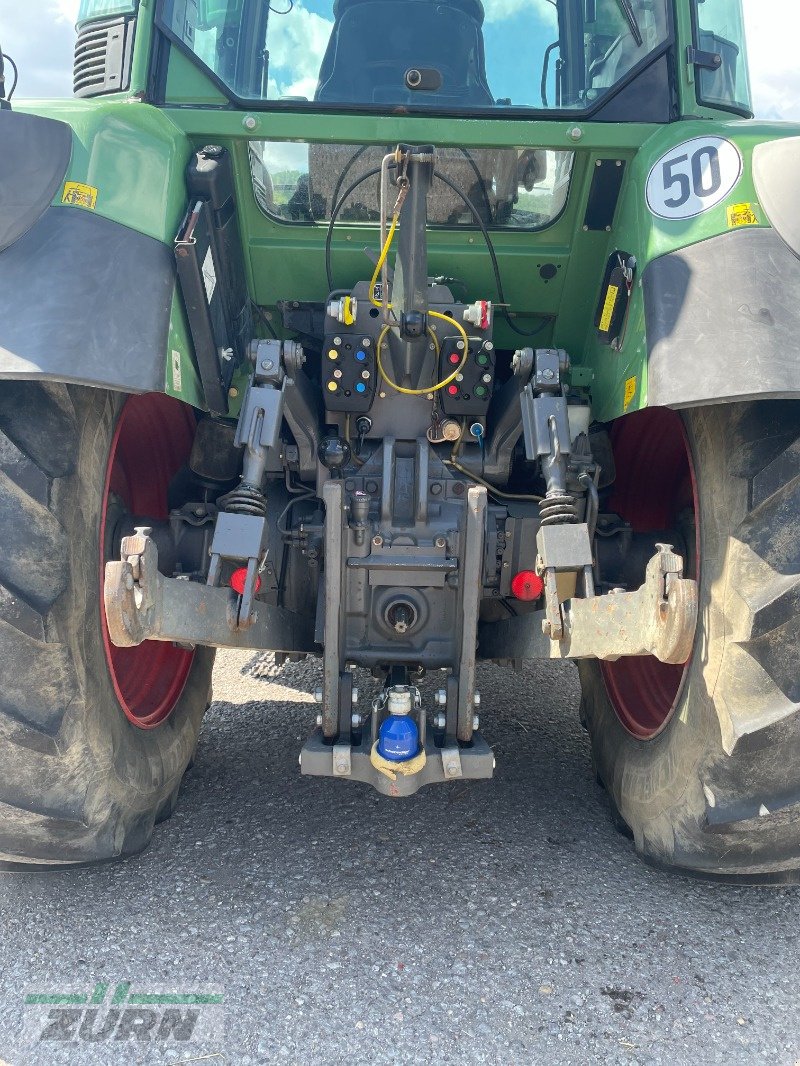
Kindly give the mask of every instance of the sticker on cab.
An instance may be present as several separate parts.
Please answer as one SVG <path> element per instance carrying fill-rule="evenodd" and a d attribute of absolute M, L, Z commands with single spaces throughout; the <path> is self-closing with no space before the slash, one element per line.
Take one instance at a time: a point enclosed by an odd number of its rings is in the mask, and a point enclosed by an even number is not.
<path fill-rule="evenodd" d="M 727 219 L 729 228 L 734 228 L 749 225 L 758 225 L 759 221 L 751 203 L 741 203 L 732 205 L 727 208 Z"/>
<path fill-rule="evenodd" d="M 674 220 L 689 219 L 701 214 L 720 204 L 730 193 L 739 181 L 743 170 L 742 158 L 735 144 L 724 138 L 712 136 L 702 136 L 680 143 L 660 158 L 651 169 L 647 181 L 646 193 L 648 209 L 657 217 Z"/>
<path fill-rule="evenodd" d="M 176 350 L 171 350 L 172 386 L 173 392 L 178 393 L 182 393 L 182 378 L 181 357 L 180 352 Z"/>
<path fill-rule="evenodd" d="M 603 333 L 607 333 L 610 328 L 619 293 L 619 287 L 609 283 L 604 303 L 598 328 Z"/>
<path fill-rule="evenodd" d="M 637 386 L 637 379 L 635 376 L 629 378 L 625 381 L 623 403 L 623 410 L 626 412 L 635 395 Z"/>
<path fill-rule="evenodd" d="M 95 210 L 98 196 L 98 189 L 83 183 L 69 181 L 65 183 L 62 198 L 62 204 L 80 207 L 91 210 Z"/>

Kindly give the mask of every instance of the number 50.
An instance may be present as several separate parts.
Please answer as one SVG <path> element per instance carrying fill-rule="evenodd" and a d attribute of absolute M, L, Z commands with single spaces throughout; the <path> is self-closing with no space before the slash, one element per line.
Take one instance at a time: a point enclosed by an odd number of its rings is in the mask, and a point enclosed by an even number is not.
<path fill-rule="evenodd" d="M 663 183 L 665 193 L 678 186 L 679 193 L 663 200 L 665 207 L 676 209 L 687 203 L 692 194 L 702 199 L 713 195 L 720 189 L 722 182 L 718 148 L 713 145 L 703 145 L 692 154 L 690 163 L 691 177 L 681 170 L 676 172 L 675 168 L 689 161 L 689 156 L 684 154 L 664 162 L 662 167 Z"/>

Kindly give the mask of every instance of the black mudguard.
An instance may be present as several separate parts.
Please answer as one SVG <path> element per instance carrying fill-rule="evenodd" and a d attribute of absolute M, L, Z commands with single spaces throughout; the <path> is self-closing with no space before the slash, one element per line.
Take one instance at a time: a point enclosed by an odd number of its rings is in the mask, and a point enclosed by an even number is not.
<path fill-rule="evenodd" d="M 172 252 L 160 242 L 80 207 L 51 206 L 66 176 L 72 149 L 72 131 L 66 124 L 37 116 L 0 111 L 0 378 L 40 378 L 94 385 L 131 392 L 162 391 L 175 275 Z"/>
<path fill-rule="evenodd" d="M 690 407 L 706 403 L 800 396 L 800 210 L 797 205 L 797 190 L 800 179 L 800 137 L 765 142 L 754 149 L 753 176 L 759 198 L 759 213 L 764 213 L 772 228 L 740 228 L 653 260 L 644 271 L 643 282 L 649 362 L 648 377 L 648 402 L 651 406 Z"/>
<path fill-rule="evenodd" d="M 643 281 L 648 349 L 648 405 L 678 408 L 714 403 L 773 397 L 800 397 L 800 259 L 773 229 L 736 230 L 653 260 L 644 271 Z"/>

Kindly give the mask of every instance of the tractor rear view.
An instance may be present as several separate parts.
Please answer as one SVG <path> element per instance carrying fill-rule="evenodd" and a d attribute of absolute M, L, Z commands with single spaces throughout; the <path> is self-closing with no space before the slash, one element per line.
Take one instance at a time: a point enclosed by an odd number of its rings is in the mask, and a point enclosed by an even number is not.
<path fill-rule="evenodd" d="M 82 0 L 75 53 L 74 100 L 0 109 L 0 859 L 43 864 L 96 861 L 138 852 L 173 808 L 209 702 L 214 648 L 270 650 L 281 660 L 321 659 L 317 723 L 300 753 L 301 773 L 354 782 L 397 798 L 446 781 L 492 778 L 495 759 L 480 730 L 493 711 L 475 684 L 481 659 L 517 668 L 528 658 L 576 660 L 582 685 L 581 714 L 616 821 L 647 861 L 704 875 L 755 882 L 795 880 L 800 869 L 800 213 L 800 129 L 752 120 L 740 0 L 298 0 L 273 7 L 261 0 Z M 435 704 L 422 701 L 422 676 L 436 677 Z"/>

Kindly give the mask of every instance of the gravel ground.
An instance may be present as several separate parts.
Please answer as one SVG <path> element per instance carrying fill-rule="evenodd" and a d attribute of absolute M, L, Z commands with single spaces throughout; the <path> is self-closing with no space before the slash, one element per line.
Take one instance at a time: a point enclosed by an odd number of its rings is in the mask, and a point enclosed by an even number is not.
<path fill-rule="evenodd" d="M 186 779 L 179 808 L 143 855 L 119 864 L 46 873 L 0 873 L 0 1058 L 13 1066 L 97 1063 L 456 1063 L 796 1063 L 800 1057 L 800 1029 L 796 1009 L 799 897 L 793 890 L 741 889 L 666 876 L 639 863 L 628 841 L 615 833 L 590 768 L 587 740 L 577 721 L 577 677 L 566 664 L 540 664 L 519 675 L 481 667 L 483 732 L 498 754 L 495 781 L 431 786 L 409 800 L 392 802 L 364 786 L 300 777 L 296 757 L 316 710 L 311 698 L 319 673 L 310 663 L 276 669 L 271 657 L 227 652 L 218 659 L 214 705 L 204 728 L 195 767 Z M 136 992 L 195 991 L 222 996 L 222 1006 L 197 1006 L 199 1020 L 189 1041 L 159 1038 L 160 1026 L 102 1040 L 104 1020 L 113 1022 L 112 990 L 126 980 Z M 66 1027 L 62 1009 L 24 1004 L 30 993 L 92 993 L 99 981 L 110 987 L 98 1014 Z"/>

